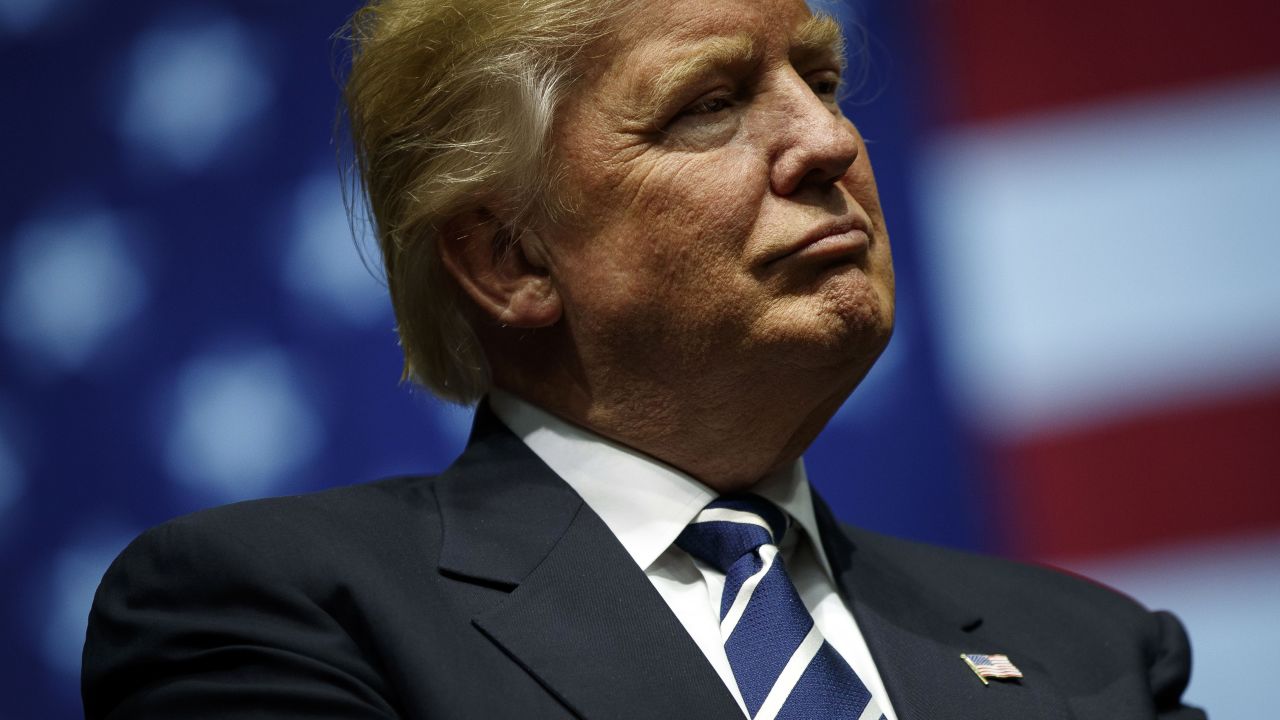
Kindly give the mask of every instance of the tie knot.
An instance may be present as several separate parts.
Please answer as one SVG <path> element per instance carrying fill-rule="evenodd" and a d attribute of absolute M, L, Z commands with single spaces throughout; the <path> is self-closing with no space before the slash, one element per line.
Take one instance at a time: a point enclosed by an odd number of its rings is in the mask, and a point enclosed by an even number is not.
<path fill-rule="evenodd" d="M 737 495 L 720 498 L 709 503 L 685 529 L 677 539 L 676 544 L 688 553 L 726 573 L 737 560 L 766 544 L 777 545 L 781 542 L 789 523 L 786 514 L 769 501 L 754 495 Z"/>

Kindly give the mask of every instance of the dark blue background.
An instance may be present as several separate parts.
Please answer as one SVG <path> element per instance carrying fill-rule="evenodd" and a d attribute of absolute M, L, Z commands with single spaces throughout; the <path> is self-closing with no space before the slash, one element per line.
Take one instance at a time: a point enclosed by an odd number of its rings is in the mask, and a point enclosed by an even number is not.
<path fill-rule="evenodd" d="M 354 7 L 352 0 L 104 3 L 85 0 L 0 0 L 0 60 L 4 67 L 4 192 L 0 212 L 0 348 L 0 558 L 6 590 L 0 597 L 5 642 L 1 718 L 72 717 L 79 714 L 77 664 L 91 593 L 110 559 L 140 530 L 182 513 L 247 497 L 300 492 L 400 473 L 439 471 L 461 447 L 468 415 L 397 383 L 400 361 L 390 310 L 377 281 L 363 269 L 341 214 L 337 152 L 333 138 L 338 93 L 333 34 Z M 929 311 L 919 278 L 911 193 L 911 157 L 930 114 L 911 4 L 885 0 L 857 6 L 870 41 L 853 43 L 869 74 L 846 108 L 869 140 L 891 229 L 898 276 L 900 325 L 886 356 L 808 454 L 810 475 L 845 519 L 866 526 L 958 546 L 992 548 L 975 451 L 940 395 Z"/>

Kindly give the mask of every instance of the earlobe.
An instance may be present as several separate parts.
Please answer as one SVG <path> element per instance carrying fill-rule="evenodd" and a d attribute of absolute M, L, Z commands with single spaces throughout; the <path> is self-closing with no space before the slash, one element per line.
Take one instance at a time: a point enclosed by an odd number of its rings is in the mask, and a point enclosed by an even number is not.
<path fill-rule="evenodd" d="M 505 326 L 520 328 L 548 327 L 558 321 L 562 310 L 560 298 L 548 269 L 544 250 L 536 234 L 511 228 L 488 210 L 478 209 L 456 217 L 445 226 L 440 241 L 441 259 L 447 271 L 483 313 Z"/>

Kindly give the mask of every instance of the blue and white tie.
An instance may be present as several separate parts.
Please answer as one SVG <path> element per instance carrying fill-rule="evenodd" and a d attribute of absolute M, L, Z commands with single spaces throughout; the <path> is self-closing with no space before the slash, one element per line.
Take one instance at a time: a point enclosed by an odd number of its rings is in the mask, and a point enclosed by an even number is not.
<path fill-rule="evenodd" d="M 847 718 L 851 720 L 883 720 L 883 715 L 863 682 L 820 633 L 786 571 L 777 548 L 789 524 L 789 517 L 773 504 L 754 495 L 721 498 L 710 503 L 677 538 L 676 545 L 726 574 L 720 610 L 721 630 L 725 651 L 747 709 L 754 720 L 813 718 Z"/>

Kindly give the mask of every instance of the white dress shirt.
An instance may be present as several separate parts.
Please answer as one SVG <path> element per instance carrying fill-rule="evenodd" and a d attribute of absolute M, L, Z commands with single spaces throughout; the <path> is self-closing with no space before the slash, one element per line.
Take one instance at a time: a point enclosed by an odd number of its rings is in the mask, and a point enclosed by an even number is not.
<path fill-rule="evenodd" d="M 495 390 L 490 395 L 491 406 L 500 419 L 598 514 L 643 571 L 709 661 L 746 714 L 746 710 L 720 636 L 719 610 L 725 575 L 675 546 L 676 537 L 717 494 L 686 474 L 648 456 L 565 421 L 510 394 Z M 787 571 L 822 635 L 851 666 L 877 700 L 887 720 L 897 720 L 882 682 L 856 621 L 838 593 L 820 538 L 803 463 L 799 460 L 789 467 L 764 478 L 751 491 L 777 504 L 794 519 L 793 531 L 786 534 L 780 549 Z"/>

